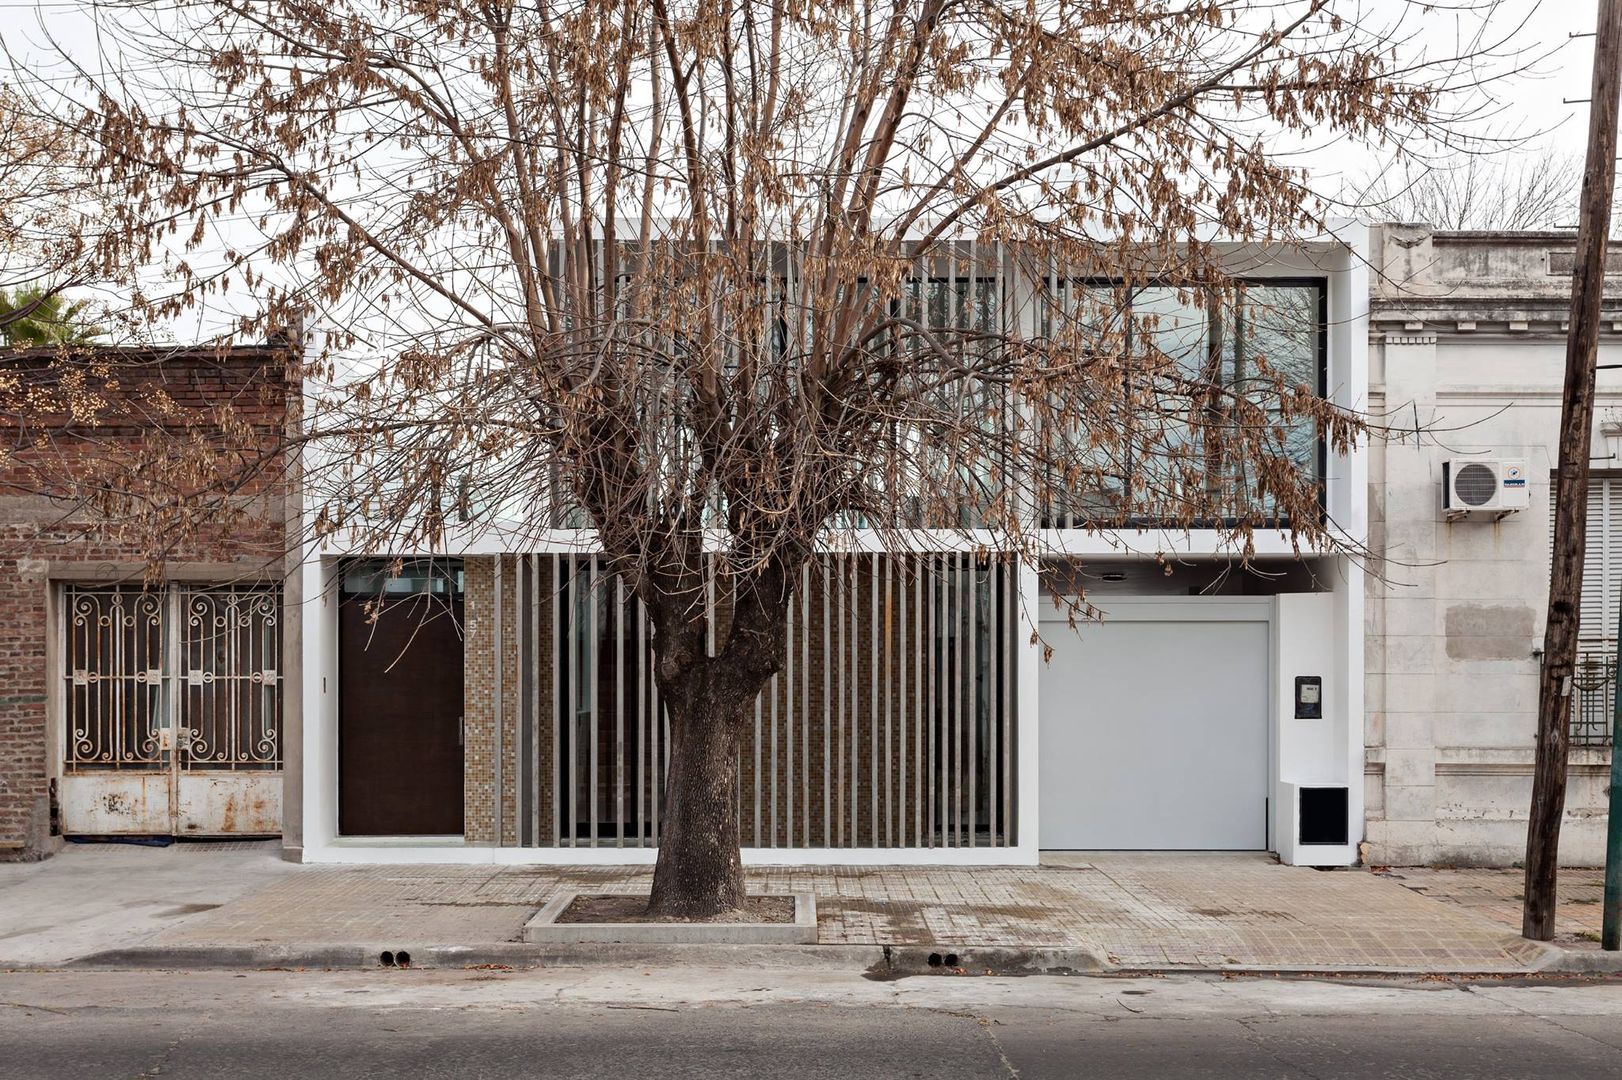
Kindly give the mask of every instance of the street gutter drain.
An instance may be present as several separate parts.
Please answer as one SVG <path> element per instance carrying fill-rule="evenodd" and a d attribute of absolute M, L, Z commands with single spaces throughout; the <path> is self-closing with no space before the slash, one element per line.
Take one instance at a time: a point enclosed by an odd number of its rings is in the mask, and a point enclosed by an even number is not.
<path fill-rule="evenodd" d="M 411 964 L 411 956 L 409 952 L 401 950 L 396 953 L 395 958 L 397 966 L 404 968 L 409 968 Z"/>
<path fill-rule="evenodd" d="M 379 959 L 380 964 L 385 967 L 390 967 L 395 966 L 396 960 L 394 953 L 386 949 L 380 954 Z"/>

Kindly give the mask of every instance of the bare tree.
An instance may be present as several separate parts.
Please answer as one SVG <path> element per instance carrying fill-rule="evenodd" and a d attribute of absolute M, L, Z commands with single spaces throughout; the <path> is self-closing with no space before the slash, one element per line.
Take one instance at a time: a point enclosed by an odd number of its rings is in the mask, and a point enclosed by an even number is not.
<path fill-rule="evenodd" d="M 1352 187 L 1345 200 L 1350 210 L 1373 219 L 1420 223 L 1447 230 L 1526 230 L 1568 228 L 1574 223 L 1583 173 L 1582 158 L 1550 148 L 1534 154 L 1518 151 L 1464 153 L 1440 162 L 1408 158 Z"/>
<path fill-rule="evenodd" d="M 98 8 L 118 66 L 112 78 L 79 70 L 88 92 L 69 111 L 56 82 L 32 87 L 36 110 L 65 116 L 93 149 L 82 161 L 118 199 L 111 212 L 123 263 L 163 269 L 131 294 L 131 309 L 160 320 L 246 291 L 256 311 L 243 332 L 308 311 L 333 331 L 315 368 L 326 384 L 305 419 L 304 476 L 317 530 L 385 551 L 444 542 L 452 489 L 533 531 L 586 524 L 610 569 L 651 612 L 656 685 L 669 714 L 673 746 L 652 910 L 694 918 L 740 905 L 737 748 L 747 712 L 784 657 L 785 619 L 807 561 L 846 528 L 878 528 L 900 549 L 971 534 L 1011 557 L 1038 558 L 1040 522 L 1056 506 L 1085 528 L 1132 518 L 1179 528 L 1217 521 L 1241 553 L 1254 530 L 1288 521 L 1303 549 L 1342 543 L 1319 507 L 1316 444 L 1342 453 L 1361 431 L 1292 366 L 1278 298 L 1229 279 L 1219 238 L 1286 249 L 1329 228 L 1308 174 L 1279 148 L 1326 134 L 1367 141 L 1453 122 L 1449 91 L 1479 82 L 1486 39 L 1447 64 L 1398 62 L 1389 29 L 1343 18 L 1327 0 L 1050 3 L 626 0 L 321 0 L 115 0 Z M 1276 331 L 1240 375 L 1216 348 L 1178 336 L 1178 312 L 1235 318 Z M 1156 315 L 1131 298 L 1161 288 Z"/>
<path fill-rule="evenodd" d="M 70 307 L 78 309 L 75 319 L 84 320 L 83 302 L 65 306 L 60 294 L 88 278 L 93 232 L 86 225 L 95 215 L 93 192 L 75 171 L 76 149 L 70 131 L 49 118 L 31 112 L 10 88 L 0 83 L 0 341 L 32 339 Z"/>

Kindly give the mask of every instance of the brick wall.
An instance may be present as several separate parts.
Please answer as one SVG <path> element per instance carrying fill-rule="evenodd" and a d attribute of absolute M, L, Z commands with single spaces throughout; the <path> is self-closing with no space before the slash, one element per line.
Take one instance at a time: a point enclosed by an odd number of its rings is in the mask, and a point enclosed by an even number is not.
<path fill-rule="evenodd" d="M 49 845 L 49 805 L 46 769 L 46 660 L 47 610 L 46 563 L 39 559 L 13 558 L 0 561 L 0 665 L 0 858 L 37 855 Z M 7 544 L 13 539 L 7 529 Z"/>
<path fill-rule="evenodd" d="M 175 536 L 160 561 L 150 563 L 153 536 L 138 530 L 123 531 L 77 507 L 67 496 L 71 482 L 158 447 L 153 400 L 173 402 L 175 416 L 205 439 L 217 430 L 215 417 L 246 420 L 261 441 L 251 448 L 232 438 L 238 461 L 260 456 L 275 443 L 285 421 L 284 354 L 280 348 L 254 347 L 223 353 L 213 350 L 98 350 L 85 356 L 63 357 L 39 351 L 5 354 L 1 371 L 20 380 L 0 389 L 0 397 L 49 387 L 64 376 L 90 378 L 107 404 L 95 421 L 22 412 L 13 396 L 0 411 L 0 622 L 0 858 L 35 858 L 52 850 L 53 741 L 61 736 L 49 713 L 49 666 L 59 630 L 52 622 L 53 584 L 73 580 L 140 580 L 151 564 L 161 577 L 222 580 L 280 574 L 283 545 L 281 480 L 272 456 L 229 502 L 230 523 L 221 527 L 204 520 L 191 538 Z"/>

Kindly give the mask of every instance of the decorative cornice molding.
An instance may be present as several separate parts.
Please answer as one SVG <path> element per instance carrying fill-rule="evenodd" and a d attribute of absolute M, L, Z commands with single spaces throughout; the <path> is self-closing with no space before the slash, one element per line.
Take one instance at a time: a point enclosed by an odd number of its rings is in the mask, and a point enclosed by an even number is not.
<path fill-rule="evenodd" d="M 1434 771 L 1437 775 L 1511 776 L 1530 775 L 1534 767 L 1535 752 L 1531 747 L 1489 748 L 1466 748 L 1437 746 L 1434 750 L 1435 756 Z M 1609 747 L 1574 746 L 1570 748 L 1569 774 L 1583 776 L 1608 775 L 1610 756 Z M 1365 749 L 1364 773 L 1367 777 L 1382 775 L 1386 770 L 1386 747 L 1370 746 Z"/>

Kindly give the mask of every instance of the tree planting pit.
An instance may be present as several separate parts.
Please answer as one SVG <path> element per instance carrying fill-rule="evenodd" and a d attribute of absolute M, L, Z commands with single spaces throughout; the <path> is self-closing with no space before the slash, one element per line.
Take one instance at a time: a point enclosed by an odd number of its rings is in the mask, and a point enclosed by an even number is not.
<path fill-rule="evenodd" d="M 559 890 L 524 927 L 523 940 L 530 943 L 723 944 L 816 944 L 817 931 L 814 895 L 808 892 L 748 896 L 742 911 L 703 921 L 690 921 L 646 914 L 647 894 L 600 891 Z"/>

